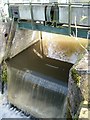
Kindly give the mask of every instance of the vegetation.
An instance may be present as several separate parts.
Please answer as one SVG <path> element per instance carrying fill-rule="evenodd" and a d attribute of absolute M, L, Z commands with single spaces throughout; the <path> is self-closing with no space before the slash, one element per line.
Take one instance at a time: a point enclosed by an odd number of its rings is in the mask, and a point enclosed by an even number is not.
<path fill-rule="evenodd" d="M 74 67 L 71 71 L 71 75 L 76 84 L 78 84 L 80 82 L 81 78 L 75 68 Z"/>
<path fill-rule="evenodd" d="M 5 60 L 2 64 L 2 75 L 1 78 L 2 76 L 2 81 L 7 82 L 7 66 Z"/>

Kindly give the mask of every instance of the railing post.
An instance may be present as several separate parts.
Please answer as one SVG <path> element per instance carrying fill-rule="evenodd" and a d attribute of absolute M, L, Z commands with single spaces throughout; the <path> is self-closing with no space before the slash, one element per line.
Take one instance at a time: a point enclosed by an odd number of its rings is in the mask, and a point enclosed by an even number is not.
<path fill-rule="evenodd" d="M 33 23 L 34 25 L 33 15 L 32 4 L 30 2 L 30 6 L 31 18 L 32 29 L 33 31 Z"/>
<path fill-rule="evenodd" d="M 9 16 L 10 18 L 10 14 L 9 5 L 9 0 L 7 1 L 8 9 Z"/>
<path fill-rule="evenodd" d="M 42 31 L 39 31 L 40 39 L 40 48 L 42 56 L 43 58 L 44 56 L 44 49 L 43 46 L 44 48 L 43 44 L 42 33 Z"/>
<path fill-rule="evenodd" d="M 68 12 L 68 25 L 69 27 L 68 26 L 69 30 L 69 35 L 71 35 L 71 3 L 69 1 Z"/>

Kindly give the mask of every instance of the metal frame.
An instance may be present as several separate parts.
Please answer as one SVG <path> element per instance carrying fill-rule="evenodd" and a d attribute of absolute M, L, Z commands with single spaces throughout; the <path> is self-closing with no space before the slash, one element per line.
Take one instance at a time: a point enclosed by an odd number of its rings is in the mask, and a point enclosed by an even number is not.
<path fill-rule="evenodd" d="M 42 31 L 47 32 L 59 34 L 66 35 L 70 36 L 69 32 L 68 27 L 64 27 L 58 28 L 45 25 L 47 26 L 45 26 L 42 24 L 37 24 L 35 23 L 33 24 L 29 22 L 25 22 L 21 21 L 22 22 L 18 22 L 18 28 L 21 29 L 29 29 L 38 31 Z M 84 28 L 86 29 L 82 28 L 77 28 L 78 34 L 78 36 L 76 37 L 87 38 L 87 35 L 89 28 Z M 75 27 L 71 27 L 71 32 L 72 36 L 74 31 L 75 34 L 76 28 Z"/>
<path fill-rule="evenodd" d="M 18 28 L 23 29 L 28 29 L 42 31 L 55 33 L 65 35 L 69 35 L 69 36 L 74 32 L 76 31 L 75 25 L 74 27 L 72 27 L 71 22 L 71 7 L 74 6 L 79 6 L 83 7 L 84 6 L 88 6 L 88 7 L 90 6 L 89 2 L 87 3 L 70 3 L 70 2 L 66 4 L 67 3 L 61 3 L 63 4 L 57 3 L 8 3 L 10 2 L 6 3 L 9 5 L 7 6 L 14 5 L 23 5 L 21 4 L 25 5 L 23 4 L 27 5 L 26 4 L 30 5 L 31 15 L 31 20 L 28 22 L 27 20 L 26 22 L 22 21 L 22 20 L 18 22 Z M 58 29 L 57 26 L 53 27 L 55 26 L 50 26 L 45 23 L 47 21 L 43 21 L 44 24 L 37 24 L 36 21 L 33 20 L 32 5 L 41 5 L 39 6 L 43 5 L 47 5 L 50 6 L 54 5 L 63 6 L 67 5 L 68 7 L 68 23 L 67 27 L 61 26 L 60 25 Z M 89 25 L 86 29 L 85 26 L 82 27 L 84 28 L 79 28 L 77 29 L 78 33 L 78 36 L 76 37 L 87 38 L 88 31 L 90 30 L 90 26 Z M 9 13 L 10 15 L 10 10 Z"/>

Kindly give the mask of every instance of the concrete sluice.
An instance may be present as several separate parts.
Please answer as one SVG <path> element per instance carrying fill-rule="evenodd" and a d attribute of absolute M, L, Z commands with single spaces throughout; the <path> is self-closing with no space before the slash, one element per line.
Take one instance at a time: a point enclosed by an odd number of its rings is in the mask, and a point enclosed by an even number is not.
<path fill-rule="evenodd" d="M 19 108 L 31 114 L 36 117 L 41 118 L 63 118 L 65 114 L 66 108 L 66 101 L 68 85 L 68 81 L 69 71 L 73 64 L 57 60 L 52 59 L 44 56 L 40 57 L 41 56 L 37 55 L 35 51 L 42 55 L 40 51 L 40 43 L 38 40 L 38 42 L 31 46 L 26 49 L 22 52 L 10 59 L 5 62 L 7 62 L 8 70 L 8 100 L 13 104 Z"/>

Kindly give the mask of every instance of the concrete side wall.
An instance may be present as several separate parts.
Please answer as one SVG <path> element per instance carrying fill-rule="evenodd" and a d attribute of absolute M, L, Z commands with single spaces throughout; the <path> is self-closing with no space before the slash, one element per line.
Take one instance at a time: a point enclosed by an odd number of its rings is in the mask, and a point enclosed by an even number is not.
<path fill-rule="evenodd" d="M 15 36 L 12 43 L 11 52 L 11 57 L 15 56 L 16 55 L 22 51 L 27 48 L 33 43 L 38 40 L 39 40 L 39 32 L 38 31 L 26 30 L 18 30 L 17 28 L 15 35 Z"/>
<path fill-rule="evenodd" d="M 74 37 L 67 36 L 58 34 L 48 33 L 43 32 L 42 35 L 43 40 L 44 54 L 51 58 L 52 58 L 60 60 L 69 62 L 75 64 L 77 60 L 82 58 L 82 55 L 86 52 L 84 48 L 87 48 L 88 42 L 88 40 L 87 39 L 77 38 L 77 39 Z"/>
<path fill-rule="evenodd" d="M 71 115 L 73 119 L 74 118 L 88 118 L 89 109 L 88 108 L 88 104 L 90 101 L 90 97 L 89 95 L 90 91 L 89 93 L 90 84 L 89 80 L 90 76 L 89 72 L 88 72 L 90 69 L 88 65 L 88 55 L 85 55 L 80 61 L 71 68 L 69 77 L 68 90 L 69 90 L 68 95 L 68 104 L 69 108 L 68 106 Z M 81 109 L 83 108 L 84 110 Z"/>
<path fill-rule="evenodd" d="M 5 38 L 6 28 L 6 24 L 4 24 L 4 23 L 0 21 L 0 65 L 4 56 L 5 50 L 6 39 Z M 8 31 L 8 26 L 7 29 Z"/>

